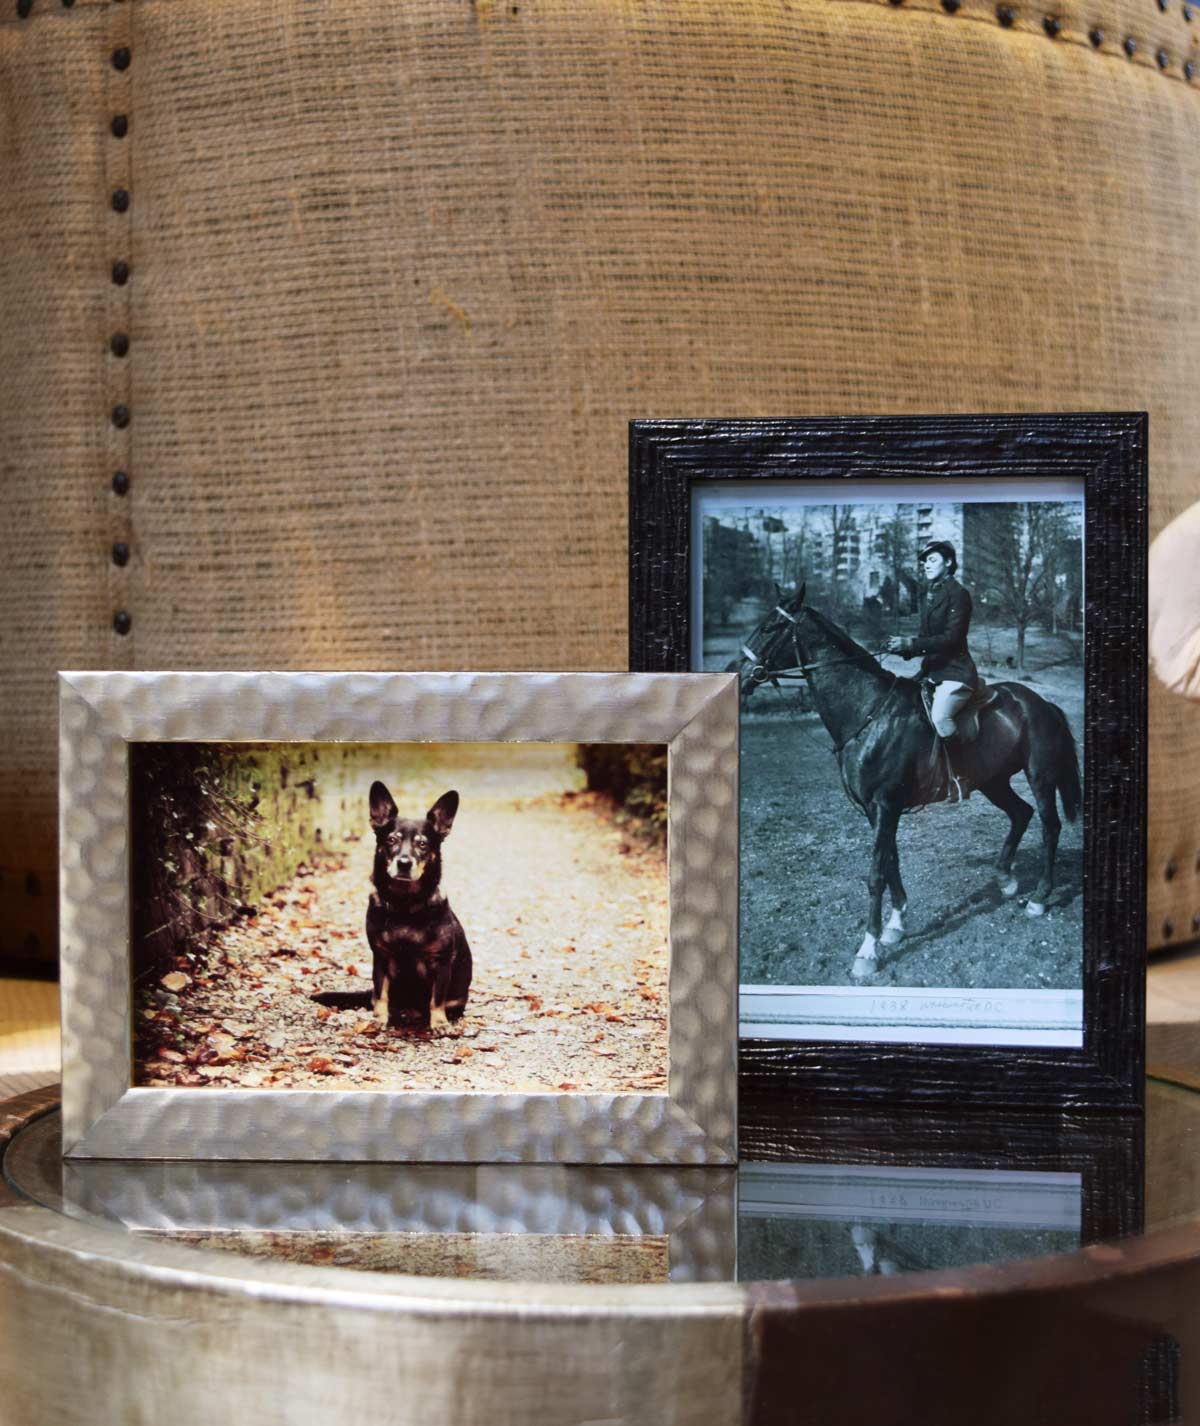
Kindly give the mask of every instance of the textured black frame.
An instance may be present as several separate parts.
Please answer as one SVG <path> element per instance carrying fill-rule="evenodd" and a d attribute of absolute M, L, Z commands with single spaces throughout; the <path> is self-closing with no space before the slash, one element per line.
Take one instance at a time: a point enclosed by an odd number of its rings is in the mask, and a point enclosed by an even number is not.
<path fill-rule="evenodd" d="M 630 669 L 637 671 L 687 671 L 690 657 L 691 496 L 697 482 L 845 480 L 850 495 L 855 480 L 896 478 L 923 481 L 1050 477 L 1081 480 L 1084 487 L 1085 637 L 1083 952 L 1083 1047 L 1049 1048 L 746 1039 L 740 1041 L 739 1074 L 743 1092 L 782 1090 L 799 1099 L 888 1100 L 1127 1110 L 1142 1104 L 1145 1018 L 1147 419 L 1145 413 L 1076 413 L 1052 415 L 972 415 L 813 419 L 637 421 L 630 425 Z"/>

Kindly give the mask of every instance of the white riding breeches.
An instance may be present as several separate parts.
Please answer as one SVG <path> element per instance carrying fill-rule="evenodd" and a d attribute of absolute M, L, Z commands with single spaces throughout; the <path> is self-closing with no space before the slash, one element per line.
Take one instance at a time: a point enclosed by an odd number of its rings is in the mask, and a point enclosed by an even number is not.
<path fill-rule="evenodd" d="M 954 681 L 947 681 L 936 685 L 931 708 L 931 719 L 937 733 L 943 738 L 951 736 L 956 732 L 955 716 L 970 699 L 972 691 L 969 685 Z"/>

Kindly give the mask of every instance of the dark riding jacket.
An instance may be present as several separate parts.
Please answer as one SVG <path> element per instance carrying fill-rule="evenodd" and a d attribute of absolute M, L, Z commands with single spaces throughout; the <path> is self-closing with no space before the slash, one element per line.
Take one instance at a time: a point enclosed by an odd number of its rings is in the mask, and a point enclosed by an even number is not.
<path fill-rule="evenodd" d="M 905 644 L 904 653 L 906 657 L 924 656 L 918 675 L 937 684 L 952 680 L 973 686 L 978 684 L 978 674 L 966 643 L 972 612 L 972 601 L 969 593 L 951 574 L 946 574 L 929 586 L 922 602 L 919 635 Z"/>

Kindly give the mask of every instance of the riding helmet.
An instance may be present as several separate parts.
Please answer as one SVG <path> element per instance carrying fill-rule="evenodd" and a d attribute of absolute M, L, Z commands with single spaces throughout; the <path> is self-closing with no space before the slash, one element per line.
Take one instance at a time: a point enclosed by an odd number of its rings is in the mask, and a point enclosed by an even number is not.
<path fill-rule="evenodd" d="M 954 574 L 957 569 L 957 555 L 954 547 L 950 542 L 941 540 L 928 543 L 920 551 L 918 555 L 918 563 L 922 563 L 927 556 L 932 553 L 938 553 L 946 560 L 949 574 Z"/>

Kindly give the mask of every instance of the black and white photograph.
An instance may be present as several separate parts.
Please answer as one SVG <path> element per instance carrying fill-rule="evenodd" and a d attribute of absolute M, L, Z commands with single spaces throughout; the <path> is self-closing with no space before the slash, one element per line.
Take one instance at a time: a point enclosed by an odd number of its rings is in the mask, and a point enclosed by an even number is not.
<path fill-rule="evenodd" d="M 1082 490 L 1061 482 L 931 488 L 896 482 L 846 491 L 827 484 L 705 487 L 693 505 L 693 549 L 701 553 L 694 592 L 693 657 L 698 668 L 739 672 L 742 702 L 742 864 L 740 937 L 743 1024 L 802 1023 L 810 1036 L 908 1039 L 918 1024 L 923 1038 L 947 1042 L 1079 1045 L 1082 1036 L 1084 603 Z"/>
<path fill-rule="evenodd" d="M 1141 1102 L 1145 1003 L 1147 418 L 1138 412 L 656 419 L 630 422 L 630 668 L 651 672 L 723 671 L 737 679 L 739 699 L 739 1074 L 742 1087 L 877 1102 L 1135 1106 Z"/>

